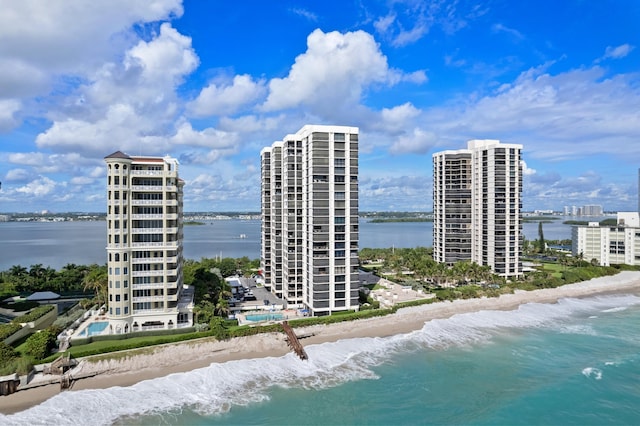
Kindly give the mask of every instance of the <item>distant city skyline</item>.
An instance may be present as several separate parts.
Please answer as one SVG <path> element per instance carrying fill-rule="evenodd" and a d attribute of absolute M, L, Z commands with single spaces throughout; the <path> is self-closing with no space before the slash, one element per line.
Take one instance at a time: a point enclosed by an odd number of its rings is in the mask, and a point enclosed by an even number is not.
<path fill-rule="evenodd" d="M 360 211 L 432 211 L 432 153 L 457 148 L 470 139 L 493 139 L 523 145 L 523 210 L 563 210 L 564 206 L 602 205 L 606 211 L 638 211 L 640 104 L 639 2 L 527 1 L 512 3 L 415 1 L 314 2 L 284 1 L 274 3 L 250 0 L 239 3 L 166 0 L 147 2 L 45 2 L 27 0 L 3 3 L 0 32 L 0 212 L 104 212 L 104 156 L 119 150 L 130 155 L 172 156 L 180 161 L 185 211 L 260 211 L 260 149 L 282 138 L 281 129 L 296 129 L 307 123 L 357 126 L 360 130 Z"/>

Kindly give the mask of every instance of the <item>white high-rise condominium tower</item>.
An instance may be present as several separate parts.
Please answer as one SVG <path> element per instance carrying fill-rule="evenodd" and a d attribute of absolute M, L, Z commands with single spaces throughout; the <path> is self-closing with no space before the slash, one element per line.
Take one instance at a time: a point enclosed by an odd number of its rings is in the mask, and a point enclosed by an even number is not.
<path fill-rule="evenodd" d="M 439 262 L 452 264 L 460 260 L 470 260 L 480 265 L 489 265 L 494 273 L 507 277 L 522 275 L 521 252 L 521 198 L 522 186 L 521 145 L 500 143 L 496 140 L 473 140 L 468 142 L 467 149 L 446 151 L 433 154 L 433 188 L 434 218 L 433 237 L 434 259 Z"/>
<path fill-rule="evenodd" d="M 314 315 L 325 315 L 334 312 L 358 308 L 359 267 L 358 248 L 358 129 L 353 127 L 308 125 L 261 151 L 262 185 L 262 230 L 261 267 L 266 287 L 274 294 L 284 299 L 289 306 L 306 308 Z"/>
<path fill-rule="evenodd" d="M 193 291 L 183 288 L 182 266 L 183 262 L 183 182 L 178 175 L 178 161 L 169 157 L 131 157 L 118 151 L 104 158 L 108 167 L 107 181 L 107 217 L 108 315 L 111 333 L 124 333 L 154 329 L 183 327 L 192 325 Z"/>

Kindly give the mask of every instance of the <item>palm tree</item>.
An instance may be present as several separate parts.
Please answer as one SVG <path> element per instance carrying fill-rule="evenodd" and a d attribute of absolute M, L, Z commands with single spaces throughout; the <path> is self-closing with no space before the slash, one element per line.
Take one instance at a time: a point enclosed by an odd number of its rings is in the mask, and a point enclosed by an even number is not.
<path fill-rule="evenodd" d="M 108 286 L 108 275 L 106 266 L 102 266 L 92 265 L 89 273 L 84 277 L 83 281 L 84 291 L 90 290 L 94 292 L 98 303 L 101 307 L 102 303 L 107 304 Z"/>
<path fill-rule="evenodd" d="M 19 265 L 13 265 L 9 270 L 9 274 L 18 277 L 22 277 L 28 274 L 28 270 L 24 267 Z"/>
<path fill-rule="evenodd" d="M 215 307 L 215 314 L 221 317 L 226 317 L 229 315 L 230 311 L 229 307 L 229 303 L 225 298 L 221 297 L 220 297 L 217 302 L 216 306 Z"/>

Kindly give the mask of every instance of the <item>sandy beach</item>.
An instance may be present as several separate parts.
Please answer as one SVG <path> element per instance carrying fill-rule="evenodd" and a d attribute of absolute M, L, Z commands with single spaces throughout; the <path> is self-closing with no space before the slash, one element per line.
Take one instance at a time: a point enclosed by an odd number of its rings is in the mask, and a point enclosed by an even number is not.
<path fill-rule="evenodd" d="M 395 314 L 387 316 L 329 325 L 314 326 L 295 329 L 298 335 L 312 334 L 301 342 L 304 346 L 360 337 L 385 337 L 421 329 L 428 320 L 446 318 L 458 314 L 486 310 L 512 310 L 525 303 L 555 303 L 558 299 L 570 297 L 583 297 L 611 293 L 640 294 L 640 272 L 627 272 L 612 276 L 604 277 L 556 288 L 531 291 L 521 291 L 496 298 L 471 299 L 437 303 L 401 309 Z M 91 377 L 75 381 L 69 393 L 85 389 L 107 388 L 114 386 L 129 386 L 141 381 L 165 376 L 173 373 L 184 372 L 232 360 L 284 355 L 289 351 L 283 333 L 271 333 L 223 341 L 204 339 L 160 346 L 146 349 L 141 353 L 116 360 L 100 361 L 83 360 L 72 372 L 72 376 L 95 374 Z M 6 414 L 18 412 L 39 404 L 60 392 L 59 384 L 52 384 L 19 391 L 13 395 L 0 397 L 0 412 Z"/>

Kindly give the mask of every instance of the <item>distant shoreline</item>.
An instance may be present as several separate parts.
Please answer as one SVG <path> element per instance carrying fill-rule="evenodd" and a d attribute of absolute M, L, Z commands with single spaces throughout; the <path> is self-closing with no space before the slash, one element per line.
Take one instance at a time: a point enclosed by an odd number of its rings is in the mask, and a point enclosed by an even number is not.
<path fill-rule="evenodd" d="M 448 318 L 457 314 L 489 310 L 513 310 L 526 303 L 556 303 L 559 299 L 583 297 L 615 293 L 622 294 L 640 294 L 640 271 L 625 271 L 616 275 L 603 277 L 555 288 L 516 292 L 495 298 L 470 299 L 442 302 L 400 309 L 396 314 L 329 325 L 321 325 L 295 329 L 298 335 L 307 334 L 311 336 L 302 341 L 303 345 L 321 344 L 346 339 L 369 337 L 386 337 L 419 330 L 430 320 Z M 117 386 L 130 386 L 142 381 L 207 367 L 213 363 L 221 363 L 233 360 L 283 356 L 289 352 L 282 333 L 269 333 L 220 341 L 209 338 L 149 348 L 131 356 L 92 363 L 85 359 L 72 371 L 72 375 L 96 375 L 74 382 L 71 392 L 87 389 L 99 389 Z M 7 414 L 19 412 L 39 404 L 61 392 L 57 383 L 15 392 L 12 396 L 0 396 L 0 412 Z"/>

